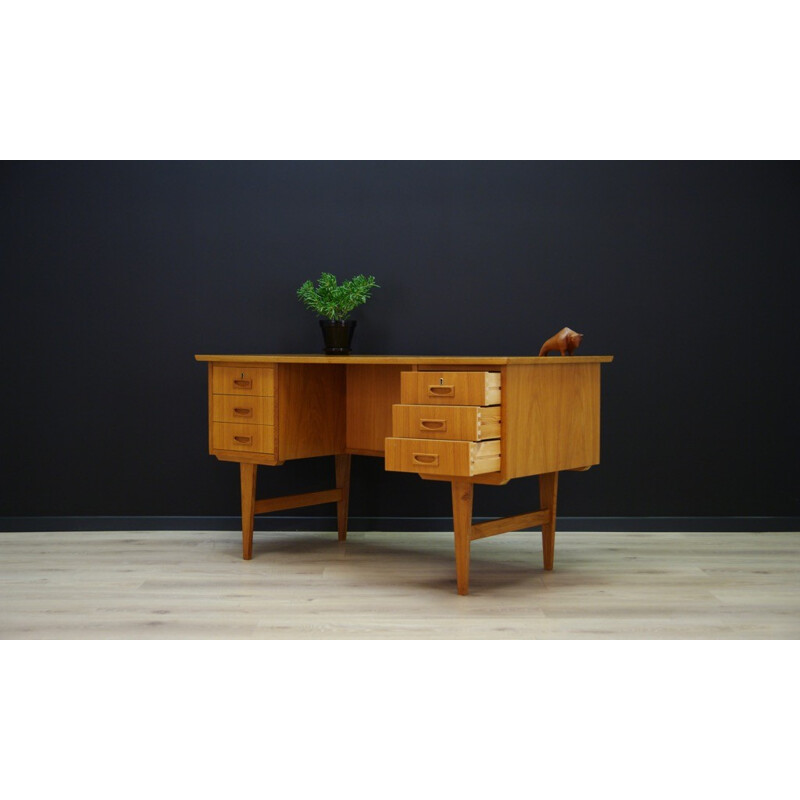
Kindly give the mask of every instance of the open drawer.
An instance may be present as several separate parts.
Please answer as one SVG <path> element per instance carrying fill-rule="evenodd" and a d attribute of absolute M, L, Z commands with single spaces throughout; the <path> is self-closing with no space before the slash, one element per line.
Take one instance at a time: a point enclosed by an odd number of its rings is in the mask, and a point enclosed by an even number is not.
<path fill-rule="evenodd" d="M 393 428 L 392 432 L 395 437 L 478 441 L 500 437 L 500 407 L 429 405 L 395 404 L 393 408 Z"/>
<path fill-rule="evenodd" d="M 396 438 L 391 437 L 385 440 L 385 466 L 387 470 L 468 477 L 500 470 L 500 439 L 481 442 Z"/>
<path fill-rule="evenodd" d="M 432 371 L 428 372 L 401 372 L 401 404 L 434 404 L 488 406 L 501 404 L 501 374 L 497 372 L 441 372 Z"/>

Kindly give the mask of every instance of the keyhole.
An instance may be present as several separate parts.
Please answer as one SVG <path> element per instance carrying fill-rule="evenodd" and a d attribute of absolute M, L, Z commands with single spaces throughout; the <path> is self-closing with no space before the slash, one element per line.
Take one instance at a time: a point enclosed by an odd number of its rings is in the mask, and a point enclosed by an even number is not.
<path fill-rule="evenodd" d="M 244 374 L 242 371 L 241 376 L 241 378 L 244 379 Z"/>
<path fill-rule="evenodd" d="M 443 377 L 440 377 L 440 385 L 443 385 Z"/>

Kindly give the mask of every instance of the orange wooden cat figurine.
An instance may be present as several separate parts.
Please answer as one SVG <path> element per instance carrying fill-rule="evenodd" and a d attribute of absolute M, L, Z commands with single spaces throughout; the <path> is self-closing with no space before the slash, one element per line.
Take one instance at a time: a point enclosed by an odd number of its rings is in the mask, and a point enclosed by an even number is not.
<path fill-rule="evenodd" d="M 539 356 L 546 356 L 549 352 L 554 350 L 559 351 L 562 356 L 566 354 L 571 356 L 576 349 L 580 346 L 583 334 L 579 334 L 566 327 L 545 342 L 540 351 Z"/>

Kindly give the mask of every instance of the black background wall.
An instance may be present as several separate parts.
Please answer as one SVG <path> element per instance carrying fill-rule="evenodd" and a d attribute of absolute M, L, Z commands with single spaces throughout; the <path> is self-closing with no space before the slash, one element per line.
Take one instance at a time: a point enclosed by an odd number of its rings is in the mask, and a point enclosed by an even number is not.
<path fill-rule="evenodd" d="M 5 517 L 235 516 L 238 512 L 238 470 L 207 455 L 205 366 L 194 362 L 193 353 L 320 352 L 321 340 L 316 320 L 294 297 L 300 282 L 329 270 L 340 277 L 373 273 L 382 287 L 356 315 L 355 353 L 536 355 L 543 340 L 566 324 L 586 335 L 580 354 L 614 354 L 615 361 L 603 369 L 602 465 L 587 472 L 563 475 L 559 512 L 566 517 L 796 517 L 800 511 L 797 400 L 797 279 L 800 170 L 795 163 L 358 162 L 164 163 L 4 163 L 0 177 L 2 224 L 2 474 L 0 514 Z M 355 458 L 351 510 L 355 518 L 446 517 L 450 512 L 446 486 L 383 470 L 379 459 Z M 325 488 L 332 478 L 332 458 L 261 469 L 259 495 Z M 533 479 L 477 490 L 476 516 L 530 511 Z M 295 513 L 328 514 L 324 507 Z"/>

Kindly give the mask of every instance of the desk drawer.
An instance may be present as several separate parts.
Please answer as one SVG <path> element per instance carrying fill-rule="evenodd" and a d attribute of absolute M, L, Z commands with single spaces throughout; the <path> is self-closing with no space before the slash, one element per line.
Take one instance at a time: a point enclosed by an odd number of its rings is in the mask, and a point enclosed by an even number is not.
<path fill-rule="evenodd" d="M 478 441 L 500 437 L 500 407 L 455 406 L 402 405 L 393 405 L 393 437 Z"/>
<path fill-rule="evenodd" d="M 212 427 L 212 449 L 262 453 L 274 453 L 274 426 L 239 423 L 227 423 L 213 422 Z"/>
<path fill-rule="evenodd" d="M 265 425 L 274 425 L 274 398 L 259 396 L 246 397 L 231 395 L 212 395 L 212 422 L 240 422 Z"/>
<path fill-rule="evenodd" d="M 386 438 L 385 465 L 387 470 L 458 476 L 471 476 L 500 470 L 500 440 L 482 442 L 454 441 L 441 441 L 422 439 Z"/>
<path fill-rule="evenodd" d="M 272 368 L 223 367 L 215 365 L 213 369 L 212 390 L 213 394 L 274 396 L 274 372 Z"/>
<path fill-rule="evenodd" d="M 401 404 L 434 404 L 486 406 L 500 404 L 500 381 L 501 377 L 499 372 L 430 372 L 401 372 Z"/>

